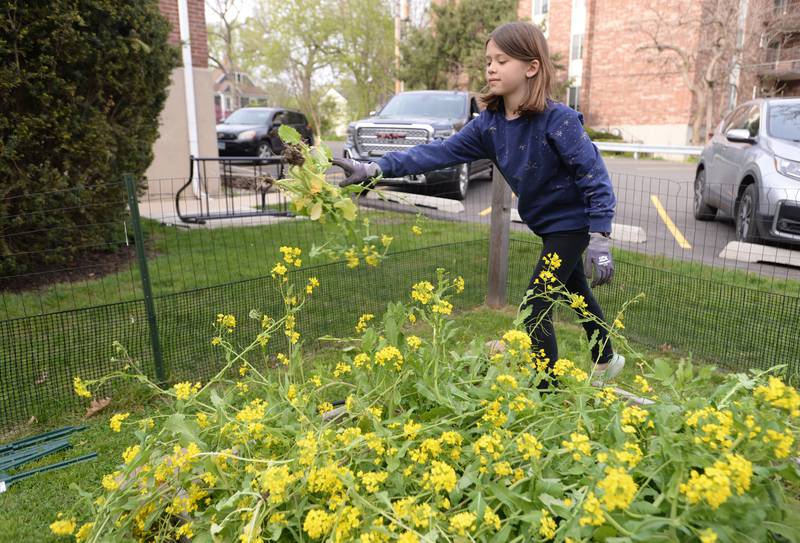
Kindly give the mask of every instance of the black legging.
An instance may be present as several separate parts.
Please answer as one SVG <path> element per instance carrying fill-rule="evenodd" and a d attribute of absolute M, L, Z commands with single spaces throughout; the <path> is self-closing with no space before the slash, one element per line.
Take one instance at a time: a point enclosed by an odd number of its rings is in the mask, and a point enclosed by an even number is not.
<path fill-rule="evenodd" d="M 596 316 L 600 321 L 605 322 L 603 312 L 594 296 L 585 276 L 582 255 L 588 245 L 590 237 L 587 230 L 558 232 L 542 235 L 543 249 L 530 281 L 528 289 L 540 294 L 544 287 L 542 282 L 533 283 L 545 265 L 542 257 L 550 253 L 555 253 L 560 257 L 561 265 L 553 274 L 559 282 L 563 284 L 569 293 L 582 295 L 587 305 L 586 310 Z M 525 321 L 526 328 L 531 338 L 535 353 L 543 348 L 551 369 L 558 358 L 558 348 L 551 317 L 550 304 L 547 300 L 530 296 L 522 308 L 532 307 L 531 313 Z M 590 320 L 582 323 L 589 339 L 598 330 L 598 340 L 592 348 L 592 360 L 599 363 L 608 363 L 613 355 L 611 342 L 607 338 L 607 331 L 595 322 Z M 546 315 L 538 326 L 534 325 L 545 310 Z"/>

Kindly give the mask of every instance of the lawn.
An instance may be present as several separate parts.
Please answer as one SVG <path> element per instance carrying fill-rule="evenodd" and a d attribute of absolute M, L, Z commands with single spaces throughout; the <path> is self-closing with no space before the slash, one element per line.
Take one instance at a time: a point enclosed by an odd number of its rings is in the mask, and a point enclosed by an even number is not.
<path fill-rule="evenodd" d="M 377 268 L 347 268 L 342 262 L 320 263 L 308 259 L 313 240 L 326 239 L 320 224 L 305 220 L 290 220 L 267 226 L 185 230 L 145 221 L 150 269 L 164 361 L 172 378 L 209 375 L 220 364 L 209 343 L 213 316 L 219 312 L 234 313 L 251 333 L 257 324 L 245 318 L 252 308 L 269 313 L 279 310 L 281 303 L 268 272 L 279 257 L 278 248 L 288 243 L 303 249 L 304 267 L 292 272 L 300 281 L 314 275 L 323 283 L 315 302 L 317 310 L 303 315 L 298 325 L 307 335 L 340 334 L 351 327 L 361 312 L 380 312 L 388 301 L 403 296 L 411 284 L 440 266 L 464 276 L 470 289 L 458 302 L 462 310 L 483 303 L 488 271 L 486 225 L 423 219 L 421 237 L 411 233 L 415 215 L 381 211 L 366 211 L 374 233 L 394 235 L 389 258 Z M 655 348 L 689 354 L 733 368 L 762 367 L 785 363 L 797 374 L 800 357 L 800 337 L 795 333 L 800 297 L 784 293 L 797 291 L 798 284 L 781 284 L 750 274 L 614 249 L 618 272 L 613 283 L 595 290 L 610 317 L 627 301 L 643 292 L 645 297 L 632 306 L 625 317 L 630 337 Z M 35 416 L 40 422 L 61 415 L 76 405 L 70 387 L 73 376 L 98 377 L 114 368 L 112 341 L 121 341 L 144 366 L 154 372 L 137 265 L 101 278 L 53 285 L 24 293 L 3 293 L 0 327 L 0 352 L 7 353 L 0 370 L 0 429 Z M 510 244 L 509 303 L 520 302 L 540 246 L 535 236 L 514 232 Z"/>

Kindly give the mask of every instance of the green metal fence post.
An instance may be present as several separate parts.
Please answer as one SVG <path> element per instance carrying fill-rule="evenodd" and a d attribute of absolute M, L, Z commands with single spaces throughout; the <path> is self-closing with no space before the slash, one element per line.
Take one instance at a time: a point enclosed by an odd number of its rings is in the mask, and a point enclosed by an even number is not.
<path fill-rule="evenodd" d="M 153 296 L 150 281 L 149 271 L 146 256 L 144 241 L 139 212 L 137 192 L 134 176 L 126 173 L 124 177 L 127 192 L 138 261 L 147 318 L 156 377 L 160 384 L 167 380 L 163 361 Z"/>

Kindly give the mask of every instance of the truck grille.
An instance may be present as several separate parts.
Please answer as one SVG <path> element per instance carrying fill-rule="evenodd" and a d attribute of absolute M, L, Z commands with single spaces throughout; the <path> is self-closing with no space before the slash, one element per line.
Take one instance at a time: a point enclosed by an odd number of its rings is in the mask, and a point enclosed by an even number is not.
<path fill-rule="evenodd" d="M 429 131 L 423 128 L 415 128 L 387 126 L 385 127 L 361 127 L 357 128 L 355 141 L 357 150 L 360 155 L 379 156 L 392 151 L 400 151 L 429 141 Z"/>

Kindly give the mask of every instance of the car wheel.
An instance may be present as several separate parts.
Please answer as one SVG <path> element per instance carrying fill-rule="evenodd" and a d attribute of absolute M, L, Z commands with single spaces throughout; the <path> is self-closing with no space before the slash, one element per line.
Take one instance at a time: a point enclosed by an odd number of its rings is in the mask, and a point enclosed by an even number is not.
<path fill-rule="evenodd" d="M 707 204 L 704 197 L 706 181 L 706 174 L 705 169 L 702 169 L 697 172 L 694 184 L 694 218 L 701 221 L 710 221 L 715 219 L 717 213 L 717 209 Z"/>
<path fill-rule="evenodd" d="M 746 188 L 737 205 L 735 225 L 736 225 L 736 237 L 740 242 L 754 243 L 759 240 L 758 230 L 756 222 L 757 198 L 756 185 L 751 182 Z"/>
<path fill-rule="evenodd" d="M 274 154 L 270 145 L 268 142 L 263 142 L 258 145 L 257 154 L 258 158 L 268 158 L 274 155 Z"/>
<path fill-rule="evenodd" d="M 441 194 L 444 196 L 448 196 L 457 200 L 464 200 L 466 197 L 470 179 L 469 174 L 469 168 L 468 164 L 462 164 L 458 167 L 456 175 L 453 181 L 447 185 L 445 191 Z"/>

